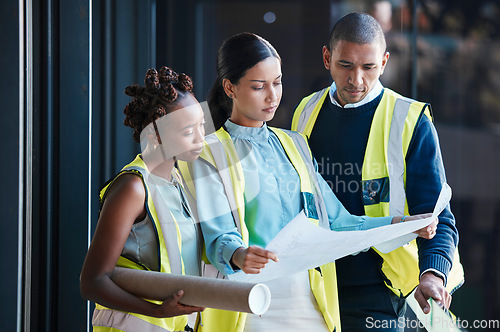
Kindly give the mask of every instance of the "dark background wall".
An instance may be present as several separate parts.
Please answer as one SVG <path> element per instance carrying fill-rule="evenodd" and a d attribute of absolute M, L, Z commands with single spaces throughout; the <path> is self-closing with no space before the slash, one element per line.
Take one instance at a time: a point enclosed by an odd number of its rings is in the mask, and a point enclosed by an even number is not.
<path fill-rule="evenodd" d="M 2 64 L 2 77 L 1 94 L 4 108 L 2 112 L 4 120 L 4 126 L 1 136 L 7 158 L 3 158 L 1 165 L 2 174 L 6 174 L 2 182 L 2 189 L 0 195 L 1 207 L 4 214 L 3 230 L 0 234 L 0 248 L 3 264 L 0 282 L 2 295 L 4 293 L 5 300 L 0 301 L 0 310 L 4 323 L 3 331 L 15 331 L 16 325 L 15 319 L 17 299 L 18 257 L 17 253 L 18 247 L 17 235 L 18 231 L 18 206 L 19 184 L 18 175 L 19 155 L 18 151 L 19 137 L 19 72 L 18 59 L 19 55 L 18 38 L 18 9 L 16 0 L 1 3 L 0 19 L 3 24 L 3 28 L 11 32 L 0 34 L 0 43 L 2 47 L 0 54 L 0 60 Z"/>
<path fill-rule="evenodd" d="M 2 288 L 0 331 L 87 331 L 87 315 L 93 308 L 79 296 L 79 272 L 98 216 L 97 194 L 100 186 L 138 152 L 131 130 L 123 125 L 123 109 L 129 99 L 122 91 L 128 84 L 141 83 L 147 68 L 167 65 L 193 76 L 197 98 L 203 101 L 215 77 L 215 60 L 217 48 L 224 39 L 238 32 L 248 31 L 260 34 L 274 45 L 282 57 L 284 94 L 278 114 L 271 124 L 288 128 L 293 110 L 302 97 L 330 83 L 321 61 L 321 49 L 334 22 L 345 13 L 355 10 L 369 11 L 371 1 L 287 1 L 119 0 L 45 0 L 18 1 L 4 0 L 0 4 L 2 26 L 0 59 L 2 64 L 1 92 L 4 122 L 2 134 L 5 149 L 1 169 L 4 175 L 0 203 L 5 216 L 0 241 L 0 249 L 3 266 L 0 281 Z M 500 222 L 500 147 L 500 12 L 497 1 L 395 1 L 391 3 L 392 27 L 387 33 L 391 56 L 388 69 L 382 78 L 384 85 L 406 95 L 432 103 L 449 182 L 454 191 L 452 206 L 461 236 L 460 249 L 467 281 L 454 295 L 452 311 L 466 320 L 500 319 Z M 263 17 L 270 11 L 276 16 L 274 21 L 267 24 Z"/>

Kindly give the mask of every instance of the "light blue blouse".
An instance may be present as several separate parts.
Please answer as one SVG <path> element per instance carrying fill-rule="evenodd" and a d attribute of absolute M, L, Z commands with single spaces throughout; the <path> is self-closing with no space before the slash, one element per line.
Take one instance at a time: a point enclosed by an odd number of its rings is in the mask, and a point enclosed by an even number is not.
<path fill-rule="evenodd" d="M 228 120 L 225 127 L 232 139 L 241 162 L 245 181 L 244 197 L 245 209 L 245 223 L 249 232 L 249 244 L 264 247 L 277 235 L 280 230 L 302 210 L 300 184 L 299 176 L 286 154 L 278 138 L 265 124 L 259 128 L 239 126 Z M 193 163 L 198 211 L 208 259 L 218 270 L 227 275 L 234 273 L 230 260 L 235 250 L 240 247 L 246 247 L 235 225 L 220 177 L 212 165 L 199 158 Z M 393 217 L 372 218 L 351 215 L 338 200 L 320 174 L 316 173 L 326 206 L 331 230 L 340 231 L 363 230 L 390 224 Z"/>

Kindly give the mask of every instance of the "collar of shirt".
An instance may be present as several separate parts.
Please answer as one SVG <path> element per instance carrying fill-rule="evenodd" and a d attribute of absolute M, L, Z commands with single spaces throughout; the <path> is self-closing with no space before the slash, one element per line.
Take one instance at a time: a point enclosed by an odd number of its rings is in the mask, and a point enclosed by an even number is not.
<path fill-rule="evenodd" d="M 380 95 L 383 89 L 381 82 L 378 79 L 377 82 L 370 92 L 365 96 L 365 98 L 358 102 L 353 104 L 347 104 L 343 106 L 343 108 L 355 108 L 361 106 L 370 102 Z M 330 87 L 329 93 L 330 99 L 332 103 L 333 104 L 339 107 L 342 107 L 338 102 L 334 97 L 335 92 L 336 90 L 336 86 L 334 81 Z"/>
<path fill-rule="evenodd" d="M 249 127 L 241 126 L 232 122 L 228 119 L 224 125 L 230 136 L 234 138 L 250 140 L 255 141 L 267 141 L 269 137 L 269 131 L 265 122 L 262 127 Z"/>

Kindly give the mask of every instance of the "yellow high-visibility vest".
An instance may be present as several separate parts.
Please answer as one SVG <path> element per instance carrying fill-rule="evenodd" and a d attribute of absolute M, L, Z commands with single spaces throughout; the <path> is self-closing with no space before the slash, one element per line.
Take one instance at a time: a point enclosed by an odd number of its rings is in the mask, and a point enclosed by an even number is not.
<path fill-rule="evenodd" d="M 149 219 L 153 221 L 159 250 L 158 254 L 160 263 L 157 271 L 161 272 L 170 273 L 184 274 L 184 266 L 181 255 L 181 245 L 182 243 L 180 229 L 174 217 L 169 211 L 165 214 L 167 218 L 171 215 L 171 220 L 162 223 L 159 219 L 152 197 L 150 189 L 145 180 L 145 172 L 147 172 L 147 168 L 139 154 L 133 162 L 125 166 L 116 177 L 103 188 L 100 193 L 100 199 L 103 201 L 112 183 L 121 175 L 125 173 L 132 173 L 141 177 L 146 191 L 146 208 Z M 186 315 L 169 318 L 157 318 L 133 313 L 123 312 L 107 308 L 97 303 L 93 319 L 93 331 L 99 332 L 124 331 L 154 331 L 163 332 L 184 331 L 188 320 Z M 116 266 L 134 269 L 144 269 L 144 267 L 120 255 Z M 161 302 L 151 301 L 158 304 Z"/>
<path fill-rule="evenodd" d="M 382 98 L 375 112 L 365 152 L 362 170 L 362 185 L 365 189 L 376 188 L 377 190 L 364 190 L 363 200 L 365 215 L 372 217 L 379 217 L 409 214 L 405 191 L 406 177 L 406 155 L 415 127 L 422 112 L 432 121 L 428 104 L 415 101 L 404 97 L 385 87 Z M 382 271 L 386 278 L 385 284 L 398 296 L 406 296 L 419 284 L 419 274 L 417 244 L 414 239 L 410 244 L 385 254 L 375 250 L 383 258 Z M 295 111 L 292 122 L 292 130 L 296 130 L 310 136 L 319 113 L 325 100 L 329 95 L 329 86 L 304 98 Z M 464 273 L 456 248 L 451 271 L 448 275 L 446 288 L 451 293 L 461 286 L 464 281 Z"/>
<path fill-rule="evenodd" d="M 244 242 L 248 245 L 249 241 L 248 231 L 245 222 L 245 216 L 244 193 L 245 181 L 243 172 L 237 152 L 229 133 L 222 127 L 215 133 L 206 137 L 206 143 L 200 157 L 215 167 L 221 177 L 225 192 L 229 202 L 237 228 L 241 235 Z M 286 131 L 275 128 L 269 128 L 276 134 L 288 157 L 299 175 L 304 211 L 310 220 L 321 227 L 329 228 L 328 218 L 315 173 L 310 149 L 304 136 L 295 132 Z M 340 317 L 338 303 L 335 263 L 328 263 L 317 268 L 309 270 L 309 279 L 312 292 L 315 297 L 326 324 L 330 330 L 340 332 Z M 201 315 L 201 321 L 202 325 L 198 327 L 198 332 L 238 332 L 243 331 L 247 314 L 207 308 Z M 177 162 L 184 181 L 193 198 L 195 198 L 195 189 L 191 163 Z"/>

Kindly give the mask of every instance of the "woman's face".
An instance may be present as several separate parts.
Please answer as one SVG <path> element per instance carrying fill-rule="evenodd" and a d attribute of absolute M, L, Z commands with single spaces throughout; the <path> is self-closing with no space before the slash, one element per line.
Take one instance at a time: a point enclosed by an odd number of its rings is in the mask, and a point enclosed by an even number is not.
<path fill-rule="evenodd" d="M 230 120 L 238 125 L 250 127 L 261 127 L 265 121 L 271 121 L 282 98 L 282 77 L 280 61 L 274 57 L 268 57 L 249 69 L 236 85 L 232 84 L 227 78 L 223 82 L 224 88 L 227 95 L 232 98 L 233 104 L 232 112 Z"/>
<path fill-rule="evenodd" d="M 157 126 L 160 136 L 164 153 L 166 158 L 170 159 L 174 157 L 179 160 L 188 161 L 194 161 L 200 154 L 202 150 L 205 135 L 204 122 L 204 113 L 198 101 L 190 94 L 189 94 L 181 100 L 175 105 L 173 110 L 169 113 L 156 121 Z"/>

